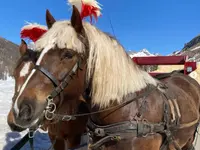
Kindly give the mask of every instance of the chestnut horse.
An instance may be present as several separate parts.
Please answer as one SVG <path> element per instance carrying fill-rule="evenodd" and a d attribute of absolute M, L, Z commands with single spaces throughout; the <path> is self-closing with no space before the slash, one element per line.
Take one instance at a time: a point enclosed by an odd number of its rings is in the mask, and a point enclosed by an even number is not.
<path fill-rule="evenodd" d="M 107 150 L 121 149 L 128 150 L 162 150 L 166 149 L 173 150 L 190 149 L 199 120 L 200 112 L 200 86 L 195 80 L 185 75 L 178 72 L 173 73 L 166 77 L 162 81 L 152 77 L 132 61 L 118 41 L 90 24 L 81 20 L 80 14 L 77 8 L 73 6 L 72 16 L 70 21 L 56 21 L 52 17 L 47 19 L 47 23 L 50 28 L 36 43 L 36 50 L 41 53 L 36 63 L 36 69 L 33 69 L 27 78 L 14 101 L 13 108 L 14 116 L 14 120 L 17 125 L 24 128 L 31 128 L 43 123 L 48 118 L 47 115 L 52 115 L 52 118 L 58 118 L 65 115 L 59 113 L 59 108 L 49 106 L 63 102 L 68 110 L 75 110 L 71 117 L 76 119 L 76 113 L 75 106 L 71 105 L 72 101 L 67 99 L 62 102 L 58 96 L 62 91 L 69 99 L 78 100 L 73 98 L 75 95 L 79 95 L 87 90 L 88 104 L 90 104 L 92 112 L 88 125 L 91 133 L 90 135 L 93 140 L 90 146 L 91 149 L 103 148 Z M 60 85 L 54 88 L 53 81 L 49 80 L 48 74 L 52 75 L 54 79 L 61 81 Z M 65 116 L 69 118 L 69 111 L 67 111 Z M 89 114 L 82 114 L 83 116 Z"/>
<path fill-rule="evenodd" d="M 85 118 L 80 118 L 79 120 L 75 121 L 68 122 L 64 121 L 60 123 L 52 124 L 48 125 L 50 126 L 46 126 L 40 127 L 44 130 L 48 129 L 48 134 L 55 150 L 65 150 L 67 146 L 68 147 L 70 148 L 77 147 L 80 145 L 80 139 L 85 129 L 82 126 L 82 124 L 86 124 L 87 120 L 86 116 Z M 18 62 L 14 71 L 15 85 L 15 93 L 16 95 L 19 91 L 25 80 L 30 73 L 31 70 L 33 69 L 38 57 L 38 52 L 36 52 L 27 48 L 27 45 L 23 39 L 21 43 L 19 50 L 21 55 L 21 57 L 18 61 Z M 7 117 L 7 121 L 12 131 L 15 131 L 20 132 L 24 130 L 26 128 L 22 128 L 14 123 L 13 116 L 13 114 L 12 107 Z M 87 107 L 83 104 L 85 103 L 82 97 L 79 98 L 79 102 L 81 103 L 79 107 L 83 110 L 87 110 L 82 108 Z M 78 125 L 81 124 L 81 126 L 76 132 L 74 131 L 76 126 Z M 13 98 L 14 99 L 15 95 Z"/>

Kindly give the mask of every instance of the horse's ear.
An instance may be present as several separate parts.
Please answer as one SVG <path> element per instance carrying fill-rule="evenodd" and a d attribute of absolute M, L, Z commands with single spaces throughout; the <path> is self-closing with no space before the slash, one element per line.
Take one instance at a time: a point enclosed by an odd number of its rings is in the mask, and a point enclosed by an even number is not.
<path fill-rule="evenodd" d="M 21 43 L 19 47 L 20 54 L 23 55 L 25 54 L 28 48 L 26 43 L 22 38 Z"/>
<path fill-rule="evenodd" d="M 73 5 L 73 10 L 71 18 L 71 23 L 77 33 L 81 33 L 82 29 L 83 29 L 82 20 L 79 12 L 77 8 Z"/>
<path fill-rule="evenodd" d="M 46 23 L 48 27 L 49 30 L 56 21 L 52 15 L 51 14 L 49 10 L 47 8 L 46 13 Z"/>

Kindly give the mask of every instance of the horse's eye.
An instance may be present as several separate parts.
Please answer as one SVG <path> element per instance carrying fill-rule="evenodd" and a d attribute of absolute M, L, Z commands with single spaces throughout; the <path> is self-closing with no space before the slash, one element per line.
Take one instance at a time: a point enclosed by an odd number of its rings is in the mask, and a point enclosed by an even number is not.
<path fill-rule="evenodd" d="M 68 51 L 64 53 L 64 58 L 66 58 L 70 59 L 75 55 L 71 52 Z"/>

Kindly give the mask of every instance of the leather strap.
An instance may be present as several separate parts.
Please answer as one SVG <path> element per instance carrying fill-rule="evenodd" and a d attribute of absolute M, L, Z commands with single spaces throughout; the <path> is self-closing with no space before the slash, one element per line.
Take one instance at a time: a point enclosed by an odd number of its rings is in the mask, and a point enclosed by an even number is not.
<path fill-rule="evenodd" d="M 76 63 L 72 70 L 68 73 L 66 78 L 64 78 L 64 80 L 58 85 L 60 86 L 58 86 L 54 89 L 50 95 L 53 97 L 51 98 L 54 98 L 68 86 L 70 80 L 73 79 L 73 76 L 78 68 L 78 64 Z"/>
<path fill-rule="evenodd" d="M 94 131 L 94 134 L 101 137 L 107 135 L 117 133 L 129 133 L 134 134 L 138 137 L 145 136 L 149 133 L 153 133 L 157 132 L 163 133 L 165 127 L 163 123 L 149 123 L 143 122 L 131 121 L 127 121 L 118 123 L 105 126 L 99 126 L 95 124 L 89 118 L 88 123 L 88 128 L 92 131 Z"/>
<path fill-rule="evenodd" d="M 93 150 L 100 148 L 101 147 L 106 143 L 110 141 L 118 141 L 116 137 L 118 136 L 114 136 L 110 135 L 112 136 L 107 136 L 101 139 L 100 140 L 93 144 L 89 144 L 88 148 L 89 146 L 89 149 L 95 149 Z"/>
<path fill-rule="evenodd" d="M 49 78 L 54 85 L 54 87 L 55 87 L 59 86 L 59 82 L 52 74 L 42 67 L 38 65 L 35 65 L 35 69 L 40 71 L 41 72 L 47 77 Z"/>
<path fill-rule="evenodd" d="M 53 84 L 56 89 L 59 85 L 61 83 L 48 71 L 42 67 L 38 65 L 35 65 L 35 69 L 41 72 L 47 77 L 49 78 L 47 79 L 51 79 L 50 80 Z M 60 102 L 58 102 L 59 104 L 58 105 L 58 109 L 60 107 L 63 102 L 64 98 L 63 92 L 61 90 L 56 96 L 59 94 L 60 94 Z M 54 89 L 53 91 L 55 91 Z"/>
<path fill-rule="evenodd" d="M 16 145 L 11 148 L 11 150 L 20 150 L 29 140 L 31 148 L 33 148 L 33 140 L 32 142 L 33 139 L 34 138 L 30 139 L 32 138 L 29 138 L 29 133 L 27 133 Z"/>
<path fill-rule="evenodd" d="M 127 139 L 131 137 L 140 137 L 145 136 L 152 133 L 163 133 L 165 127 L 164 123 L 149 123 L 145 122 L 129 121 L 122 122 L 104 126 L 100 126 L 95 124 L 90 118 L 88 121 L 88 127 L 90 131 L 92 131 L 90 135 L 93 136 L 100 137 L 102 138 L 90 146 L 91 149 L 95 149 L 105 144 L 110 141 L 115 141 L 114 139 L 118 140 Z M 117 139 L 115 138 L 113 137 L 117 137 Z"/>

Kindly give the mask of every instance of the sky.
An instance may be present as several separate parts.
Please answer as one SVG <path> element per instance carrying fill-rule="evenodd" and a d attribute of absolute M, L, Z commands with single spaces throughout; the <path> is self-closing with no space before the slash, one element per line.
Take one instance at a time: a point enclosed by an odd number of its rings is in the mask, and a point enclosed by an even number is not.
<path fill-rule="evenodd" d="M 126 50 L 131 50 L 138 51 L 144 48 L 148 49 L 152 53 L 159 53 L 163 55 L 166 55 L 176 50 L 181 50 L 185 43 L 189 42 L 191 39 L 200 34 L 200 0 L 123 0 L 98 0 L 98 2 L 102 4 L 102 15 L 94 25 L 104 32 L 108 32 L 116 37 Z M 41 24 L 46 25 L 45 18 L 45 12 L 48 8 L 56 20 L 70 19 L 71 15 L 71 7 L 67 5 L 67 1 L 65 0 L 2 0 L 0 6 L 0 36 L 17 44 L 20 44 L 20 30 L 23 25 L 25 25 L 25 21 L 34 22 Z"/>

